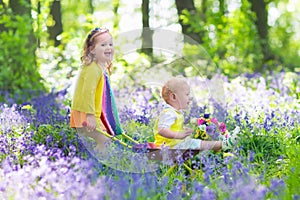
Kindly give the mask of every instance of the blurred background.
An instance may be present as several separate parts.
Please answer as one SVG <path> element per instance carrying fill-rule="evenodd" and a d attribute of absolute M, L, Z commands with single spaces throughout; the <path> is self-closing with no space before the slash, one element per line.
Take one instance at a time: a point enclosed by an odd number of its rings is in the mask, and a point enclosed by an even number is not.
<path fill-rule="evenodd" d="M 71 87 L 73 80 L 81 66 L 80 59 L 83 42 L 89 31 L 95 27 L 104 27 L 109 28 L 115 39 L 116 54 L 114 64 L 113 84 L 118 83 L 119 88 L 125 87 L 143 75 L 149 69 L 166 69 L 175 74 L 181 74 L 190 77 L 200 75 L 210 78 L 216 73 L 222 74 L 230 79 L 245 74 L 252 76 L 258 73 L 264 75 L 281 71 L 286 71 L 299 73 L 300 53 L 300 15 L 295 8 L 300 7 L 300 2 L 295 0 L 137 0 L 132 1 L 118 0 L 64 0 L 60 1 L 52 0 L 0 0 L 0 100 L 5 101 L 10 98 L 18 99 L 19 103 L 28 100 L 39 91 L 46 92 L 65 89 Z M 155 71 L 148 73 L 160 74 Z"/>

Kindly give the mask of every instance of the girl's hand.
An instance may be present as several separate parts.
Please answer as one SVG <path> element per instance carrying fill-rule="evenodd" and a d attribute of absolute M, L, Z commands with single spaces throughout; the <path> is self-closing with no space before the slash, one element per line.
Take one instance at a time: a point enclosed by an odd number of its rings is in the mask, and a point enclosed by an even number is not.
<path fill-rule="evenodd" d="M 94 115 L 92 114 L 87 114 L 86 121 L 87 121 L 87 125 L 86 127 L 88 131 L 94 131 L 96 128 L 96 120 Z"/>

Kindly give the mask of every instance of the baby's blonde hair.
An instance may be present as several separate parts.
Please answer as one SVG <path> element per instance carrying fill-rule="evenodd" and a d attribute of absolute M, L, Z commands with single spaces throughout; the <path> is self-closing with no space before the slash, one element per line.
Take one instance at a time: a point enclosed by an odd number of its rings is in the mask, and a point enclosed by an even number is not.
<path fill-rule="evenodd" d="M 172 94 L 176 93 L 182 89 L 182 86 L 188 86 L 188 84 L 184 77 L 182 76 L 176 76 L 171 78 L 163 85 L 161 94 L 164 101 L 168 103 L 170 99 L 170 94 Z"/>

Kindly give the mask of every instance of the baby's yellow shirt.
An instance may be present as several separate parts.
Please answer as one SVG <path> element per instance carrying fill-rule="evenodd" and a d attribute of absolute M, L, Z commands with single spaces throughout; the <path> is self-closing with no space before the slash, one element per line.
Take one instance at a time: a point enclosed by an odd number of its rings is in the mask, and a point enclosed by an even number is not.
<path fill-rule="evenodd" d="M 173 147 L 177 144 L 183 141 L 182 139 L 172 139 L 161 136 L 158 132 L 159 127 L 158 126 L 159 119 L 155 121 L 154 130 L 155 145 L 160 146 L 162 145 L 167 146 Z M 174 112 L 172 113 L 176 114 L 176 119 L 174 123 L 170 126 L 170 130 L 176 132 L 180 132 L 184 130 L 184 116 L 178 111 L 174 109 L 170 108 L 164 108 L 161 114 L 163 114 L 167 112 Z"/>

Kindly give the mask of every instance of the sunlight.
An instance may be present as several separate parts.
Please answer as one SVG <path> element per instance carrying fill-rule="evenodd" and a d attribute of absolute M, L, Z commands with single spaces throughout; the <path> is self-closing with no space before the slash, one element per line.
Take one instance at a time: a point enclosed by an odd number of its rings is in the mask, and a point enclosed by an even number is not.
<path fill-rule="evenodd" d="M 272 1 L 269 5 L 269 12 L 268 19 L 268 23 L 270 26 L 274 26 L 277 19 L 279 18 L 281 14 L 277 7 L 276 6 Z"/>

